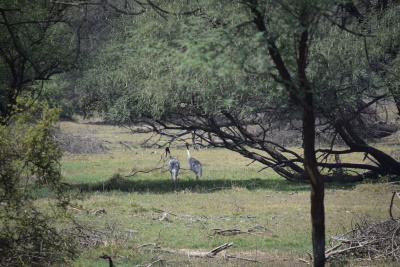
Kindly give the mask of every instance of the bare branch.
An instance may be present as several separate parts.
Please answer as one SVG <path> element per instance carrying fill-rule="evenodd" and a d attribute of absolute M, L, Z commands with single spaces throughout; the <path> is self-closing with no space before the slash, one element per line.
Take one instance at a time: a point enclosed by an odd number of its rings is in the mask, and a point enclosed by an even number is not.
<path fill-rule="evenodd" d="M 96 5 L 100 5 L 100 3 L 95 3 L 88 1 L 90 2 L 67 2 L 57 1 L 51 0 L 50 3 L 55 4 L 65 5 L 72 6 L 81 6 Z"/>
<path fill-rule="evenodd" d="M 345 31 L 357 36 L 362 37 L 376 37 L 378 36 L 367 34 L 366 34 L 355 32 L 349 29 L 344 26 L 339 24 L 333 20 L 332 20 L 328 14 L 322 14 L 326 19 L 334 25 Z"/>

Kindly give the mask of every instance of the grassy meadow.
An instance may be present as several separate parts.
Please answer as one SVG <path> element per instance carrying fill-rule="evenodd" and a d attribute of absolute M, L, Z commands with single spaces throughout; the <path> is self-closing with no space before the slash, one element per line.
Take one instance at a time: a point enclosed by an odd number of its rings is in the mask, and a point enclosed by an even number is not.
<path fill-rule="evenodd" d="M 74 154 L 65 154 L 61 163 L 65 183 L 72 198 L 73 205 L 68 212 L 81 223 L 101 236 L 98 241 L 83 250 L 80 258 L 74 262 L 72 266 L 108 266 L 108 262 L 98 257 L 105 253 L 112 256 L 116 266 L 143 266 L 155 262 L 152 266 L 307 266 L 306 262 L 310 259 L 308 253 L 312 252 L 310 216 L 310 185 L 287 182 L 270 170 L 260 171 L 262 166 L 234 153 L 224 149 L 209 149 L 191 150 L 192 156 L 203 163 L 203 175 L 195 187 L 195 175 L 188 171 L 187 156 L 182 142 L 171 145 L 171 154 L 180 160 L 182 169 L 175 185 L 166 169 L 167 162 L 163 149 L 141 148 L 138 144 L 150 136 L 133 134 L 126 129 L 92 122 L 59 122 L 60 130 L 98 138 L 110 149 L 107 153 L 78 155 Z M 326 184 L 326 231 L 327 241 L 332 236 L 341 234 L 349 230 L 357 221 L 367 217 L 376 220 L 387 220 L 390 201 L 394 185 L 366 182 L 361 184 Z M 214 258 L 191 258 L 184 254 L 189 251 L 209 251 L 227 242 L 234 244 Z M 50 200 L 44 192 L 37 192 L 36 204 L 46 206 Z M 333 266 L 353 265 L 362 267 L 365 263 L 343 261 L 328 263 Z M 232 232 L 218 233 L 218 229 L 243 231 L 239 235 Z M 133 172 L 150 170 L 158 167 L 164 167 L 147 173 Z M 369 261 L 368 265 L 383 265 L 378 261 Z M 233 254 L 237 258 L 228 258 Z"/>

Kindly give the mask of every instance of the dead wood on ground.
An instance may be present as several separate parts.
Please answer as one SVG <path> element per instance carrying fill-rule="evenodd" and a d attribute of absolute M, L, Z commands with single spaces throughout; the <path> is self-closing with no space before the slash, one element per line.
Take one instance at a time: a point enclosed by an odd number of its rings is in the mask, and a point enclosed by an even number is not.
<path fill-rule="evenodd" d="M 160 262 L 162 266 L 164 266 L 163 262 L 166 260 L 163 259 L 158 259 L 152 262 L 147 264 L 135 265 L 135 267 L 150 267 L 154 265 L 155 264 Z"/>
<path fill-rule="evenodd" d="M 215 248 L 212 250 L 208 252 L 190 251 L 185 253 L 190 257 L 195 257 L 208 258 L 212 258 L 222 251 L 225 250 L 233 245 L 233 244 L 231 241 L 230 243 L 226 243 L 220 246 Z"/>
<path fill-rule="evenodd" d="M 331 240 L 331 247 L 325 251 L 327 260 L 345 256 L 356 258 L 358 260 L 371 260 L 379 258 L 386 259 L 400 260 L 400 218 L 395 218 L 393 215 L 395 197 L 400 198 L 400 193 L 394 192 L 391 201 L 389 211 L 391 219 L 384 221 L 377 221 L 370 219 L 358 219 L 353 225 L 351 230 L 341 235 L 332 237 Z"/>
<path fill-rule="evenodd" d="M 96 216 L 97 216 L 101 214 L 107 214 L 106 210 L 104 209 L 99 209 L 92 212 L 92 214 Z"/>
<path fill-rule="evenodd" d="M 93 247 L 115 243 L 122 243 L 126 242 L 131 238 L 129 234 L 124 234 L 116 223 L 107 223 L 104 228 L 98 229 L 75 221 L 73 226 L 68 228 L 63 228 L 61 231 L 62 233 L 73 236 L 77 239 L 77 245 L 82 248 Z"/>
<path fill-rule="evenodd" d="M 212 258 L 222 251 L 223 251 L 232 246 L 233 244 L 231 241 L 230 243 L 226 243 L 213 249 L 213 250 L 206 252 L 198 251 L 194 251 L 174 250 L 167 250 L 163 249 L 162 251 L 171 253 L 175 253 L 184 254 L 188 256 L 189 257 L 210 258 Z"/>
<path fill-rule="evenodd" d="M 261 234 L 264 232 L 269 232 L 273 234 L 275 236 L 277 236 L 278 235 L 271 230 L 259 224 L 255 226 L 248 229 L 249 230 L 231 229 L 226 229 L 214 228 L 209 230 L 214 232 L 213 235 L 221 235 L 225 236 L 241 234 L 247 234 L 256 235 Z M 261 229 L 264 231 L 257 231 L 257 229 Z"/>

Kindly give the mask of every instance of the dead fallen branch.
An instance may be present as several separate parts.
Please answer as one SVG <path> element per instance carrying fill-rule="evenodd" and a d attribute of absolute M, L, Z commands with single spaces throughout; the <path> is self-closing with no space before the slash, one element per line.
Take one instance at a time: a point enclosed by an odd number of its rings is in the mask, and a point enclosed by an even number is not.
<path fill-rule="evenodd" d="M 258 229 L 262 229 L 265 231 L 263 232 L 268 232 L 272 234 L 272 236 L 277 237 L 278 237 L 278 234 L 277 234 L 273 231 L 262 225 L 258 224 L 253 227 L 249 228 L 248 232 L 255 233 L 261 233 L 259 232 L 254 232 Z"/>
<path fill-rule="evenodd" d="M 231 259 L 236 259 L 250 262 L 259 263 L 259 261 L 251 259 L 240 257 L 237 256 L 232 254 L 228 254 L 227 256 L 226 254 L 226 258 Z"/>
<path fill-rule="evenodd" d="M 127 230 L 125 230 L 125 232 L 133 234 L 139 234 L 139 232 L 135 230 L 129 229 Z"/>
<path fill-rule="evenodd" d="M 119 141 L 119 145 L 120 144 L 123 146 L 128 148 L 136 154 L 138 154 L 138 153 L 132 146 L 125 142 L 121 141 Z"/>
<path fill-rule="evenodd" d="M 307 260 L 303 259 L 299 259 L 299 262 L 306 263 L 304 264 L 311 265 L 311 262 Z"/>
<path fill-rule="evenodd" d="M 158 212 L 163 213 L 167 213 L 177 217 L 178 215 L 174 213 L 170 212 L 170 210 L 166 211 L 162 210 L 157 210 Z"/>
<path fill-rule="evenodd" d="M 156 244 L 158 243 L 148 243 L 140 245 L 136 248 L 139 248 L 137 249 L 149 246 L 155 246 L 153 247 L 158 248 L 160 247 Z"/>
<path fill-rule="evenodd" d="M 177 250 L 161 249 L 158 251 L 170 253 L 175 253 L 187 255 L 189 257 L 208 258 L 213 258 L 219 253 L 224 250 L 225 250 L 233 245 L 233 243 L 226 243 L 222 245 L 217 247 L 212 250 L 207 252 L 197 251 Z"/>
<path fill-rule="evenodd" d="M 165 212 L 164 212 L 162 216 L 158 218 L 157 219 L 157 220 L 162 221 L 168 221 L 168 218 L 167 217 L 169 213 Z"/>
<path fill-rule="evenodd" d="M 400 227 L 400 222 L 397 220 L 388 220 L 383 222 L 365 219 L 358 221 L 352 228 L 354 229 L 342 235 L 331 238 L 331 247 L 325 251 L 327 259 L 340 257 L 341 256 L 350 256 L 360 260 L 371 260 L 379 258 L 385 259 L 389 258 L 399 260 L 400 258 L 400 237 L 399 233 Z"/>
<path fill-rule="evenodd" d="M 103 214 L 107 214 L 106 210 L 104 209 L 99 209 L 92 212 L 92 214 L 96 216 L 97 216 L 103 213 Z"/>
<path fill-rule="evenodd" d="M 213 235 L 221 235 L 225 236 L 241 234 L 247 234 L 256 235 L 261 234 L 267 231 L 271 233 L 275 236 L 277 236 L 274 232 L 263 226 L 258 224 L 258 225 L 255 226 L 248 229 L 249 230 L 231 229 L 222 229 L 216 228 L 210 229 L 210 231 L 214 231 Z M 263 232 L 257 231 L 257 229 L 261 229 L 265 230 Z"/>
<path fill-rule="evenodd" d="M 135 267 L 150 267 L 157 263 L 161 262 L 162 266 L 164 266 L 163 262 L 166 260 L 163 259 L 158 259 L 148 264 L 135 265 Z"/>
<path fill-rule="evenodd" d="M 222 251 L 225 250 L 233 245 L 232 241 L 231 243 L 226 243 L 218 247 L 217 247 L 210 251 L 209 252 L 205 252 L 191 251 L 184 253 L 186 254 L 190 257 L 210 258 L 212 258 Z"/>
<path fill-rule="evenodd" d="M 230 235 L 245 234 L 252 234 L 252 233 L 248 231 L 244 231 L 239 229 L 225 229 L 213 228 L 215 229 L 210 229 L 210 231 L 214 231 L 213 235 L 221 235 L 226 236 Z"/>
<path fill-rule="evenodd" d="M 68 207 L 69 210 L 74 210 L 75 211 L 88 213 L 90 212 L 86 210 L 82 210 L 74 207 Z"/>
<path fill-rule="evenodd" d="M 232 241 L 231 243 L 226 243 L 213 249 L 210 251 L 202 252 L 204 251 L 189 251 L 185 249 L 174 250 L 168 249 L 163 249 L 159 247 L 156 243 L 149 243 L 138 246 L 137 248 L 141 248 L 149 246 L 154 246 L 154 250 L 155 249 L 159 252 L 171 253 L 175 253 L 185 255 L 189 257 L 204 258 L 214 258 L 221 252 L 227 249 L 233 245 Z M 225 254 L 220 257 L 226 259 L 231 259 L 240 260 L 248 262 L 259 263 L 259 261 L 258 260 L 242 257 L 232 254 L 225 253 Z M 150 265 L 139 265 L 142 266 L 152 266 Z M 155 263 L 154 261 L 153 264 Z"/>
<path fill-rule="evenodd" d="M 170 215 L 177 216 L 175 217 L 179 216 L 175 214 L 168 211 L 159 210 L 160 213 L 161 211 L 162 215 L 162 216 L 158 218 L 153 219 L 155 220 L 164 221 L 168 221 L 168 220 L 167 216 Z"/>
<path fill-rule="evenodd" d="M 94 228 L 74 221 L 74 225 L 71 227 L 62 229 L 61 232 L 75 237 L 77 240 L 77 245 L 82 248 L 89 247 L 97 247 L 103 245 L 114 243 L 121 243 L 126 242 L 130 239 L 130 235 L 123 232 L 116 223 L 110 223 L 106 224 L 104 228 Z"/>

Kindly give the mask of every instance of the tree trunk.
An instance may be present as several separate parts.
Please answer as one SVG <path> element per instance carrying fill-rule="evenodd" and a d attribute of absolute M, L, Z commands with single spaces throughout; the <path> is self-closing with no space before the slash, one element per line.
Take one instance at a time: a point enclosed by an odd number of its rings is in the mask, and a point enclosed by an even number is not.
<path fill-rule="evenodd" d="M 391 84 L 389 83 L 388 82 L 388 87 L 389 91 L 393 98 L 397 109 L 397 115 L 400 116 L 400 97 L 399 88 L 393 88 Z"/>
<path fill-rule="evenodd" d="M 325 266 L 325 227 L 324 204 L 324 181 L 320 176 L 317 167 L 317 163 L 315 151 L 315 117 L 313 107 L 313 97 L 312 93 L 306 93 L 305 99 L 306 107 L 303 108 L 303 135 L 304 157 L 304 166 L 307 175 L 311 183 L 311 210 L 312 232 L 313 251 L 314 259 L 314 267 Z"/>

